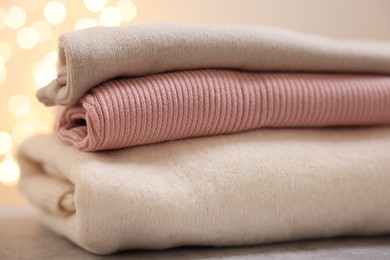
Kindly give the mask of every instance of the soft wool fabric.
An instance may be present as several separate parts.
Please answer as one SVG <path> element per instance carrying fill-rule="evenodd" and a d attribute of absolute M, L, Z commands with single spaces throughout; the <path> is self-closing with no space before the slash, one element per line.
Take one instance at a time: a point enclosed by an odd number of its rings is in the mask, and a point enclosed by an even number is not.
<path fill-rule="evenodd" d="M 39 90 L 37 95 L 40 101 L 48 105 L 60 104 L 65 105 L 73 104 L 86 93 L 89 89 L 102 82 L 120 76 L 138 76 L 176 70 L 214 68 L 225 68 L 256 71 L 315 71 L 390 73 L 390 44 L 344 41 L 297 33 L 280 29 L 256 26 L 224 25 L 216 25 L 161 23 L 163 24 L 151 24 L 135 25 L 124 27 L 100 27 L 62 34 L 59 41 L 59 64 L 58 77 L 47 86 Z"/>
<path fill-rule="evenodd" d="M 71 146 L 63 145 L 54 136 L 38 136 L 28 140 L 20 148 L 18 158 L 21 169 L 21 189 L 33 203 L 41 209 L 45 223 L 54 230 L 86 249 L 97 254 L 109 254 L 120 250 L 140 248 L 159 249 L 185 245 L 203 245 L 216 246 L 245 245 L 277 241 L 344 235 L 359 235 L 390 233 L 390 152 L 390 128 L 379 128 L 298 130 L 259 130 L 237 134 L 183 140 L 98 153 L 83 153 Z"/>
<path fill-rule="evenodd" d="M 225 70 L 199 70 L 168 73 L 143 77 L 109 81 L 94 89 L 84 97 L 75 105 L 64 108 L 59 113 L 56 126 L 58 137 L 66 143 L 71 144 L 84 151 L 93 151 L 119 148 L 185 138 L 238 132 L 263 127 L 316 127 L 325 126 L 390 124 L 390 77 L 361 75 L 311 74 L 249 73 Z"/>

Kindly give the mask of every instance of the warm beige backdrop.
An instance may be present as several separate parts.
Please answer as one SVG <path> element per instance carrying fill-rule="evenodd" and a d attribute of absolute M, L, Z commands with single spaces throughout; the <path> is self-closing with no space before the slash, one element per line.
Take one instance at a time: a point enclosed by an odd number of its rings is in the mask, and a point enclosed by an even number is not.
<path fill-rule="evenodd" d="M 129 24 L 159 21 L 183 21 L 225 23 L 236 23 L 278 26 L 300 31 L 325 35 L 340 38 L 363 39 L 373 40 L 390 41 L 390 0 L 384 0 L 133 0 L 137 10 L 137 16 L 129 22 L 122 22 L 122 25 Z M 66 6 L 67 12 L 65 20 L 58 25 L 51 25 L 51 35 L 49 39 L 36 45 L 33 49 L 29 50 L 22 49 L 17 42 L 17 32 L 24 27 L 29 26 L 35 21 L 40 20 L 44 21 L 43 8 L 50 0 L 0 0 L 0 43 L 5 42 L 12 47 L 11 57 L 6 63 L 7 76 L 5 81 L 0 84 L 0 132 L 7 132 L 14 138 L 13 153 L 17 149 L 18 143 L 13 134 L 13 129 L 18 123 L 33 126 L 36 132 L 45 132 L 50 131 L 51 120 L 50 111 L 35 101 L 34 94 L 38 87 L 32 69 L 36 63 L 43 60 L 46 54 L 55 49 L 58 35 L 62 32 L 73 30 L 76 22 L 81 18 L 86 17 L 98 20 L 100 13 L 89 12 L 82 0 L 57 0 Z M 27 10 L 27 19 L 23 26 L 17 29 L 12 29 L 2 25 L 4 14 L 12 5 L 17 5 Z M 16 116 L 11 113 L 9 107 L 9 99 L 18 94 L 26 95 L 30 101 L 31 105 L 26 115 Z M 0 185 L 0 205 L 13 205 L 25 203 L 15 187 Z M 108 0 L 105 6 L 115 6 L 119 0 Z M 0 154 L 0 165 L 7 157 Z"/>
<path fill-rule="evenodd" d="M 135 22 L 144 22 L 164 20 L 178 20 L 223 23 L 246 23 L 278 26 L 306 32 L 322 34 L 334 37 L 343 38 L 375 39 L 380 40 L 390 40 L 390 0 L 384 0 L 191 0 L 140 0 L 135 2 L 139 11 Z"/>

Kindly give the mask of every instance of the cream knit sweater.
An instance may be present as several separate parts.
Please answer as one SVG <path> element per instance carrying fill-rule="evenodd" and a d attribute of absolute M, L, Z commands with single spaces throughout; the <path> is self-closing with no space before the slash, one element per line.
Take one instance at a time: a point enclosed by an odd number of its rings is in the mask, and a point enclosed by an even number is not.
<path fill-rule="evenodd" d="M 316 36 L 302 34 L 280 29 L 256 26 L 232 25 L 215 25 L 168 23 L 160 24 L 146 24 L 121 27 L 97 27 L 63 34 L 59 41 L 59 64 L 58 77 L 47 86 L 39 90 L 37 95 L 40 101 L 48 105 L 60 104 L 64 105 L 73 104 L 91 88 L 104 81 L 120 76 L 139 76 L 176 70 L 207 68 L 223 68 L 253 71 L 314 71 L 390 73 L 390 44 L 342 41 Z"/>
<path fill-rule="evenodd" d="M 102 153 L 83 153 L 73 147 L 61 144 L 54 136 L 39 136 L 31 138 L 22 145 L 18 155 L 22 176 L 20 186 L 30 201 L 41 209 L 46 224 L 85 249 L 98 254 L 109 254 L 120 250 L 141 248 L 160 249 L 183 245 L 202 245 L 217 246 L 244 245 L 287 240 L 345 235 L 364 235 L 390 232 L 390 128 L 362 128 L 356 129 L 286 130 L 259 130 L 237 134 L 205 138 L 198 138 L 130 148 Z"/>

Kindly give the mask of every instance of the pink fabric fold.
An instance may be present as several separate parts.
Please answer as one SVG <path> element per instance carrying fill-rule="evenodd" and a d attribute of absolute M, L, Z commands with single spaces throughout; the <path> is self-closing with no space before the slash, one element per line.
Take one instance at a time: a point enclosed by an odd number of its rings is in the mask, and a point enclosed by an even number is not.
<path fill-rule="evenodd" d="M 390 77 L 373 75 L 327 74 L 284 73 L 255 73 L 226 70 L 196 70 L 167 73 L 135 78 L 118 79 L 105 82 L 93 89 L 76 104 L 68 107 L 61 108 L 56 125 L 57 134 L 62 141 L 75 146 L 82 151 L 92 151 L 112 149 L 194 137 L 233 133 L 264 127 L 314 127 L 368 125 L 379 125 L 390 124 Z"/>

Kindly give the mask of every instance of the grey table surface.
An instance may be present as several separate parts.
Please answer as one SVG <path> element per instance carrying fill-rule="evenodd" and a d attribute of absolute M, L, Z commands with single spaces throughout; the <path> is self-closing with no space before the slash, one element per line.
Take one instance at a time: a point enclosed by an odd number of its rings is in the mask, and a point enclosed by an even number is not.
<path fill-rule="evenodd" d="M 390 236 L 327 239 L 299 241 L 269 244 L 265 245 L 242 247 L 217 248 L 203 247 L 184 247 L 161 251 L 127 251 L 108 256 L 97 256 L 87 252 L 65 239 L 53 233 L 42 225 L 36 212 L 32 207 L 0 208 L 0 259 L 115 259 L 231 259 L 390 259 Z"/>

